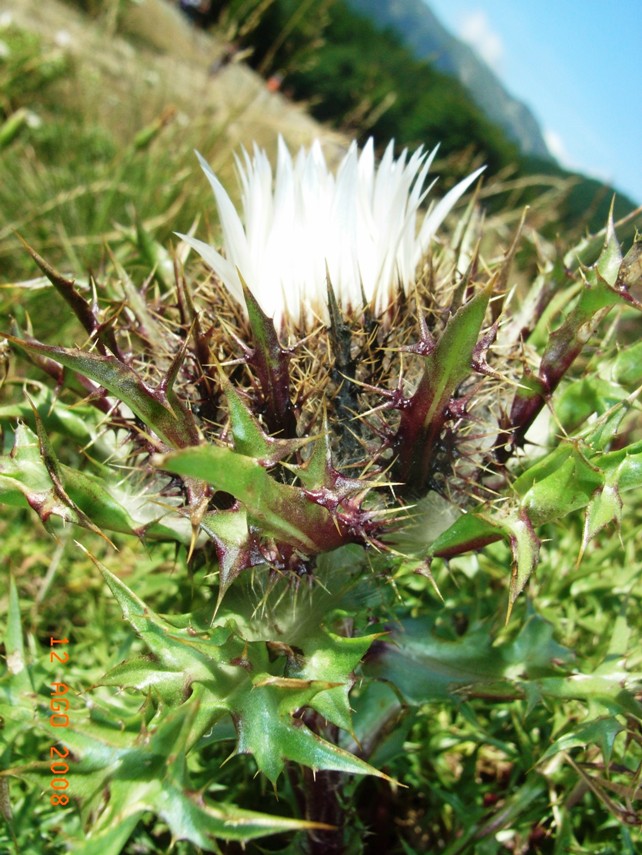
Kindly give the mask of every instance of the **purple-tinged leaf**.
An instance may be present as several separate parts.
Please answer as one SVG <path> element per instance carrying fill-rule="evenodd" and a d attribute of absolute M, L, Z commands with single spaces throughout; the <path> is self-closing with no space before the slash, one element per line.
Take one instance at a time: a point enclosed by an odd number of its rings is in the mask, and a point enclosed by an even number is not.
<path fill-rule="evenodd" d="M 477 514 L 469 513 L 462 516 L 433 542 L 428 551 L 428 559 L 436 557 L 449 558 L 471 551 L 480 549 L 491 543 L 503 540 L 510 546 L 513 560 L 509 590 L 509 602 L 507 614 L 507 621 L 510 616 L 515 601 L 524 588 L 530 576 L 537 564 L 540 544 L 530 519 L 525 510 L 521 509 L 515 513 Z"/>
<path fill-rule="evenodd" d="M 583 284 L 576 303 L 559 326 L 550 334 L 536 376 L 526 369 L 521 381 L 522 388 L 517 391 L 511 406 L 510 413 L 503 426 L 503 431 L 497 441 L 497 458 L 504 463 L 515 448 L 523 446 L 525 434 L 604 318 L 613 307 L 624 302 L 636 302 L 619 278 L 622 258 L 611 220 L 609 222 L 605 243 L 601 254 L 594 266 L 582 274 Z"/>
<path fill-rule="evenodd" d="M 499 525 L 492 519 L 491 515 L 470 512 L 462 515 L 450 526 L 434 540 L 428 551 L 429 557 L 451 558 L 469 551 L 478 550 L 485 546 L 498 541 L 504 539 L 504 533 Z"/>
<path fill-rule="evenodd" d="M 402 408 L 400 425 L 393 442 L 393 447 L 397 453 L 396 478 L 414 488 L 423 488 L 428 483 L 434 463 L 435 448 L 447 418 L 447 408 L 457 388 L 470 374 L 473 358 L 494 284 L 492 279 L 488 286 L 481 290 L 449 319 L 433 351 L 425 357 L 423 375 L 416 390 L 407 405 Z"/>
<path fill-rule="evenodd" d="M 290 354 L 281 347 L 273 322 L 263 311 L 251 291 L 243 280 L 239 271 L 255 349 L 247 359 L 258 377 L 262 397 L 261 408 L 269 433 L 286 438 L 296 437 L 296 421 L 291 397 L 289 368 Z"/>
<path fill-rule="evenodd" d="M 356 538 L 345 526 L 325 508 L 310 499 L 302 489 L 276 482 L 256 460 L 223 447 L 211 446 L 201 446 L 169 454 L 159 459 L 158 466 L 175 473 L 205 480 L 217 489 L 229 493 L 243 504 L 248 516 L 248 525 L 257 524 L 264 535 L 271 536 L 296 548 L 312 554 L 333 549 Z"/>
<path fill-rule="evenodd" d="M 6 336 L 11 343 L 30 354 L 50 359 L 99 384 L 127 406 L 170 447 L 181 448 L 197 444 L 199 440 L 198 431 L 189 408 L 174 395 L 170 395 L 171 403 L 163 390 L 154 390 L 130 367 L 112 356 L 99 355 L 80 350 L 47 345 L 37 342 L 18 339 L 12 336 Z"/>
<path fill-rule="evenodd" d="M 71 308 L 82 325 L 89 335 L 97 341 L 97 346 L 101 353 L 105 354 L 107 349 L 118 359 L 122 359 L 122 355 L 113 329 L 110 321 L 103 323 L 99 320 L 96 309 L 89 304 L 76 290 L 75 282 L 66 278 L 56 270 L 19 236 L 22 244 L 44 274 Z"/>
<path fill-rule="evenodd" d="M 201 528 L 214 543 L 219 563 L 219 585 L 218 602 L 219 606 L 228 588 L 243 570 L 256 565 L 264 563 L 265 559 L 258 550 L 255 542 L 256 536 L 249 531 L 246 511 L 242 507 L 232 510 L 223 510 L 207 514 L 203 517 L 200 524 Z"/>

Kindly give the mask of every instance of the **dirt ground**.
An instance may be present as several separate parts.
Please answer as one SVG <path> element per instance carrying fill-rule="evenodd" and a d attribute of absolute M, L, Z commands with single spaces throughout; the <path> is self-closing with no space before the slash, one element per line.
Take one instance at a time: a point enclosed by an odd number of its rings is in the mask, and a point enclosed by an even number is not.
<path fill-rule="evenodd" d="M 0 0 L 0 14 L 22 28 L 38 33 L 46 45 L 66 51 L 72 58 L 76 69 L 74 89 L 64 96 L 77 99 L 79 108 L 88 116 L 128 137 L 167 109 L 175 109 L 183 123 L 205 124 L 218 131 L 232 148 L 242 143 L 249 147 L 254 141 L 272 150 L 280 133 L 293 148 L 320 137 L 329 160 L 334 160 L 345 149 L 346 141 L 338 134 L 318 124 L 306 113 L 303 105 L 292 104 L 282 93 L 270 91 L 265 81 L 242 62 L 220 63 L 226 52 L 226 42 L 196 29 L 169 0 L 145 0 L 114 5 L 115 14 L 93 20 L 72 5 L 55 0 Z"/>

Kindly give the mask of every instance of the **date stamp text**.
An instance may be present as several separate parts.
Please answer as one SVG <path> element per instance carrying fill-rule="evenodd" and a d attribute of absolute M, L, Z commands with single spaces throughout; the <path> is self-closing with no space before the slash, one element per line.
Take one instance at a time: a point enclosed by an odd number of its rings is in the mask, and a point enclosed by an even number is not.
<path fill-rule="evenodd" d="M 49 748 L 49 755 L 51 776 L 50 787 L 53 791 L 50 795 L 51 805 L 64 807 L 68 805 L 70 800 L 69 795 L 65 792 L 69 787 L 69 781 L 67 777 L 70 767 L 67 761 L 70 757 L 70 751 L 60 740 Z M 51 683 L 50 711 L 49 724 L 54 728 L 69 728 L 70 720 L 69 710 L 70 706 L 68 695 L 70 687 L 64 682 L 59 680 Z M 68 639 L 57 639 L 50 636 L 50 663 L 58 667 L 68 665 L 70 658 L 66 647 L 69 643 Z"/>

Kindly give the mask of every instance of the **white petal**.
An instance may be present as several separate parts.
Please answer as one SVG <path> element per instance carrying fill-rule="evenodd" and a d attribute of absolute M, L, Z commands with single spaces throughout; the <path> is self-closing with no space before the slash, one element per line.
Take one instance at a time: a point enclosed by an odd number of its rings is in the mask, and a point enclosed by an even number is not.
<path fill-rule="evenodd" d="M 296 325 L 328 322 L 326 273 L 330 278 L 339 304 L 345 309 L 362 310 L 364 297 L 377 313 L 386 311 L 398 288 L 408 289 L 434 232 L 462 194 L 479 175 L 481 169 L 460 183 L 428 211 L 417 231 L 418 211 L 434 185 L 424 186 L 438 148 L 427 153 L 421 147 L 410 155 L 406 149 L 395 159 L 393 142 L 389 143 L 377 167 L 373 139 L 369 139 L 360 153 L 353 141 L 335 173 L 329 170 L 318 140 L 308 149 L 300 148 L 294 159 L 283 139 L 279 137 L 276 169 L 274 174 L 265 152 L 254 144 L 251 156 L 245 148 L 236 159 L 242 202 L 242 219 L 208 164 L 199 155 L 199 159 L 213 190 L 221 223 L 225 256 L 206 244 L 188 236 L 183 239 L 197 250 L 238 300 L 243 302 L 237 267 L 267 314 L 273 316 L 277 326 L 288 320 Z"/>
<path fill-rule="evenodd" d="M 468 188 L 479 177 L 486 167 L 482 167 L 454 186 L 446 195 L 427 215 L 421 227 L 419 238 L 419 247 L 422 253 L 426 251 L 429 242 L 432 237 L 452 208 Z"/>
<path fill-rule="evenodd" d="M 206 263 L 217 275 L 240 302 L 244 302 L 242 286 L 235 267 L 209 244 L 187 235 L 175 233 L 180 237 L 189 245 L 197 251 Z M 245 279 L 245 273 L 242 272 Z"/>

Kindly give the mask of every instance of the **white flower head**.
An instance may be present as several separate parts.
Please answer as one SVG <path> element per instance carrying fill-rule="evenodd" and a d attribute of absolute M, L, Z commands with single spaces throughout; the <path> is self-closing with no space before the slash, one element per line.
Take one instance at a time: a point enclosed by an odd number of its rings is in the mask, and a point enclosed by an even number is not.
<path fill-rule="evenodd" d="M 434 183 L 426 187 L 426 178 L 438 148 L 429 153 L 420 148 L 410 156 L 406 148 L 395 160 L 392 141 L 387 147 L 380 163 L 376 165 L 372 138 L 360 152 L 353 142 L 334 174 L 328 167 L 318 140 L 293 159 L 283 139 L 279 138 L 277 164 L 274 174 L 266 153 L 255 144 L 251 158 L 246 149 L 236 161 L 241 185 L 242 217 L 238 214 L 225 189 L 200 154 L 198 158 L 215 194 L 222 230 L 224 255 L 200 240 L 181 235 L 201 256 L 243 306 L 244 302 L 239 272 L 266 314 L 272 317 L 278 330 L 286 319 L 295 326 L 328 323 L 327 284 L 328 274 L 339 305 L 346 310 L 362 310 L 365 302 L 377 316 L 387 310 L 399 288 L 407 291 L 435 233 L 455 203 L 483 170 L 477 170 L 450 190 L 437 204 L 432 204 L 424 215 L 420 209 Z"/>

